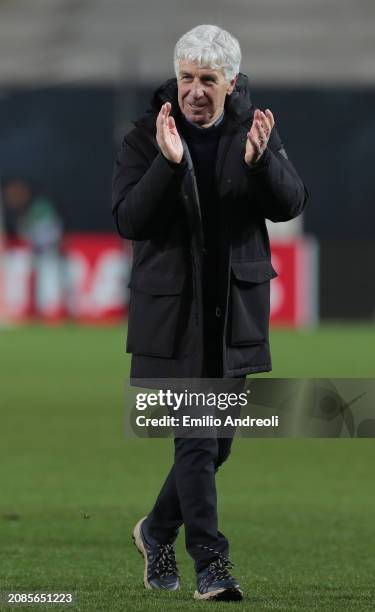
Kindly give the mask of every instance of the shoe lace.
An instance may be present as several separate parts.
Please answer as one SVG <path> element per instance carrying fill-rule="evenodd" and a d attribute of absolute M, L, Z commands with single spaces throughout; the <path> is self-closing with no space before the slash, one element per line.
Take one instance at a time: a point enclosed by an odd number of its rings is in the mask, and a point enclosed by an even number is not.
<path fill-rule="evenodd" d="M 211 562 L 208 567 L 208 575 L 209 573 L 214 580 L 234 579 L 233 578 L 228 570 L 232 569 L 235 565 L 226 557 L 220 553 L 218 553 L 218 558 Z"/>
<path fill-rule="evenodd" d="M 174 548 L 172 544 L 162 544 L 164 545 L 159 545 L 159 549 L 155 561 L 155 571 L 159 576 L 174 575 L 178 574 L 176 561 Z"/>

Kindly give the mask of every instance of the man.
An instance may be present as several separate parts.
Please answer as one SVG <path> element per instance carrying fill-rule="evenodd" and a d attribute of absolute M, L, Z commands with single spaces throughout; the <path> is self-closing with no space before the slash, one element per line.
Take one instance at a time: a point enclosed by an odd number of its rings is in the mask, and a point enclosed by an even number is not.
<path fill-rule="evenodd" d="M 59 320 L 62 316 L 63 306 L 63 273 L 62 252 L 63 224 L 55 204 L 50 197 L 42 193 L 38 193 L 27 180 L 20 178 L 14 178 L 5 183 L 3 194 L 5 218 L 5 227 L 8 236 L 26 240 L 32 251 L 32 266 L 35 279 L 31 286 L 30 305 L 30 315 L 53 321 Z"/>
<path fill-rule="evenodd" d="M 131 290 L 127 349 L 132 355 L 131 376 L 134 381 L 144 378 L 238 378 L 240 385 L 247 374 L 271 370 L 268 334 L 270 279 L 276 276 L 270 261 L 270 249 L 265 220 L 286 221 L 300 214 L 307 198 L 304 186 L 288 158 L 274 126 L 274 117 L 270 110 L 253 109 L 247 77 L 239 72 L 241 54 L 238 41 L 227 32 L 215 26 L 201 25 L 182 36 L 175 47 L 174 62 L 177 79 L 168 80 L 154 94 L 150 110 L 125 138 L 114 171 L 113 212 L 120 235 L 134 241 L 134 262 L 129 286 Z M 234 600 L 242 598 L 242 590 L 229 572 L 228 541 L 218 529 L 215 480 L 216 469 L 229 456 L 231 439 L 175 438 L 174 464 L 150 513 L 138 522 L 133 533 L 134 540 L 145 560 L 145 587 L 174 590 L 180 587 L 173 546 L 179 528 L 184 522 L 187 550 L 194 559 L 197 575 L 196 599 Z"/>

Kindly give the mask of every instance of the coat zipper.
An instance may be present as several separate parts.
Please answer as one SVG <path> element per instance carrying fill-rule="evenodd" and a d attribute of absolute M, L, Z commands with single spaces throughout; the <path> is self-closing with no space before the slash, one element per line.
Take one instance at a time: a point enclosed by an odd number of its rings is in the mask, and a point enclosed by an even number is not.
<path fill-rule="evenodd" d="M 206 254 L 205 239 L 203 229 L 202 215 L 200 203 L 199 195 L 194 167 L 191 155 L 187 144 L 184 138 L 180 136 L 182 143 L 184 151 L 185 158 L 187 162 L 189 172 L 192 182 L 194 199 L 197 211 L 198 218 L 199 222 L 199 236 L 201 244 L 203 254 Z"/>
<path fill-rule="evenodd" d="M 192 183 L 194 204 L 196 208 L 197 216 L 199 227 L 199 241 L 203 258 L 206 252 L 205 239 L 203 229 L 202 215 L 194 167 L 190 152 L 187 144 L 184 138 L 180 135 L 184 151 L 184 155 L 187 163 L 190 177 Z M 199 326 L 200 319 L 199 312 L 203 312 L 202 285 L 198 283 L 198 269 L 196 258 L 193 247 L 191 247 L 190 250 L 193 269 L 193 277 L 195 298 L 194 309 L 194 317 L 196 325 Z M 202 320 L 201 330 L 203 335 L 203 318 Z M 194 240 L 194 224 L 193 229 L 192 240 Z M 188 197 L 186 193 L 185 198 L 187 201 Z M 201 279 L 201 272 L 199 276 Z M 200 267 L 202 271 L 202 265 Z"/>

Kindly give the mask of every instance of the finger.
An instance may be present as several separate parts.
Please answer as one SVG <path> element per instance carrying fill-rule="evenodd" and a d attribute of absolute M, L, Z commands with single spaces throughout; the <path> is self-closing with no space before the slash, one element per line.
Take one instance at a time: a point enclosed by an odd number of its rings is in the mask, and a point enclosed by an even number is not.
<path fill-rule="evenodd" d="M 270 121 L 271 129 L 273 128 L 275 124 L 275 120 L 273 115 L 270 109 L 266 109 L 265 112 L 269 121 Z"/>
<path fill-rule="evenodd" d="M 156 121 L 157 129 L 159 136 L 164 142 L 165 140 L 167 135 L 166 128 L 165 113 L 166 109 L 165 108 L 165 103 L 161 108 Z"/>
<path fill-rule="evenodd" d="M 260 121 L 258 120 L 256 120 L 253 127 L 255 128 L 252 131 L 252 137 L 256 139 L 256 140 L 260 140 L 262 137 L 261 133 L 262 125 Z"/>
<path fill-rule="evenodd" d="M 156 125 L 159 126 L 160 126 L 162 119 L 163 108 L 162 106 L 158 114 L 156 121 Z"/>
<path fill-rule="evenodd" d="M 247 135 L 247 138 L 251 137 L 254 141 L 258 141 L 259 139 L 258 124 L 255 120 L 250 130 Z"/>
<path fill-rule="evenodd" d="M 266 145 L 268 140 L 268 136 L 261 123 L 259 123 L 258 128 L 258 132 L 259 138 L 261 145 Z"/>
<path fill-rule="evenodd" d="M 165 126 L 168 130 L 169 132 L 169 122 L 171 109 L 171 105 L 168 101 L 165 105 L 165 109 L 164 122 Z"/>
<path fill-rule="evenodd" d="M 177 134 L 177 131 L 174 118 L 171 116 L 169 116 L 168 119 L 168 127 L 171 133 L 172 132 L 173 134 Z"/>
<path fill-rule="evenodd" d="M 270 122 L 272 126 L 274 125 L 275 121 L 273 114 L 271 110 L 267 108 L 266 110 L 265 108 L 265 113 Z"/>
<path fill-rule="evenodd" d="M 253 120 L 253 125 L 257 119 L 258 121 L 260 117 L 259 116 L 260 110 L 258 109 L 256 109 L 254 113 Z"/>
<path fill-rule="evenodd" d="M 161 126 L 165 135 L 168 131 L 168 103 L 165 103 L 162 107 L 162 113 Z"/>
<path fill-rule="evenodd" d="M 166 104 L 163 104 L 160 109 L 158 116 L 158 118 L 161 124 L 164 120 L 165 116 L 165 110 Z"/>
<path fill-rule="evenodd" d="M 166 103 L 164 106 L 164 121 L 166 126 L 168 126 L 168 119 L 170 111 L 170 107 L 169 103 Z"/>
<path fill-rule="evenodd" d="M 272 128 L 269 120 L 265 113 L 261 112 L 260 114 L 261 116 L 261 120 L 262 126 L 267 136 L 270 132 Z"/>
<path fill-rule="evenodd" d="M 158 115 L 156 120 L 156 124 L 157 134 L 161 135 L 162 129 L 162 111 L 160 111 Z"/>
<path fill-rule="evenodd" d="M 268 139 L 267 138 L 261 124 L 257 121 L 255 125 L 255 130 L 250 132 L 250 140 L 257 154 L 258 159 L 263 153 L 267 146 Z"/>
<path fill-rule="evenodd" d="M 253 134 L 249 132 L 247 136 L 249 141 L 253 147 L 258 157 L 262 152 L 258 141 Z"/>
<path fill-rule="evenodd" d="M 262 112 L 260 109 L 256 109 L 254 113 L 253 122 L 252 127 L 255 127 L 258 121 L 259 122 L 261 123 L 265 122 L 266 118 L 266 117 Z"/>
<path fill-rule="evenodd" d="M 166 120 L 165 119 L 166 111 L 166 104 L 163 104 L 161 107 L 160 112 L 162 121 Z"/>

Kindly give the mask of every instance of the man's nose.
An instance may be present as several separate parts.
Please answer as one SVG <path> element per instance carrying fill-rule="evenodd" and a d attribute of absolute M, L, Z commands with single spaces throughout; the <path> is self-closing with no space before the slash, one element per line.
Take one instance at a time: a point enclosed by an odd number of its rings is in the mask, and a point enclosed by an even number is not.
<path fill-rule="evenodd" d="M 195 82 L 197 83 L 193 83 L 192 90 L 192 94 L 195 99 L 199 99 L 203 97 L 205 95 L 205 91 L 204 88 L 200 82 Z"/>

